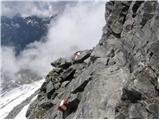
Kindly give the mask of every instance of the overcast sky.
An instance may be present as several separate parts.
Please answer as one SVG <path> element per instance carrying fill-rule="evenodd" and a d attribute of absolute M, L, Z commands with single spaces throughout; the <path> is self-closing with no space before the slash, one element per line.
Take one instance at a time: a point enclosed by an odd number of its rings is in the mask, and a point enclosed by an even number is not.
<path fill-rule="evenodd" d="M 14 1 L 6 2 L 8 1 L 3 1 L 2 4 L 2 15 L 10 17 L 17 15 L 17 14 L 22 16 L 23 17 L 32 16 L 30 15 L 35 15 L 43 17 L 47 17 L 52 15 L 57 12 L 58 7 L 55 4 L 55 2 L 41 1 L 32 2 L 30 1 L 20 1 L 18 2 Z M 63 2 L 59 2 L 57 3 L 61 3 Z"/>
<path fill-rule="evenodd" d="M 47 35 L 47 40 L 44 42 L 35 42 L 30 44 L 28 49 L 21 52 L 20 56 L 15 57 L 15 53 L 13 48 L 9 47 L 2 47 L 2 68 L 3 72 L 6 72 L 11 75 L 14 76 L 16 72 L 23 68 L 27 68 L 35 71 L 41 75 L 46 75 L 51 68 L 50 63 L 54 60 L 60 57 L 67 57 L 71 55 L 78 50 L 91 49 L 97 44 L 101 37 L 102 33 L 102 29 L 105 24 L 104 14 L 105 6 L 105 2 L 79 2 L 74 6 L 70 7 L 66 7 L 66 8 L 63 14 L 56 22 L 56 23 L 52 21 L 50 25 L 48 34 Z M 6 2 L 2 4 L 2 15 L 12 16 L 18 13 L 23 16 L 37 15 L 38 16 L 50 16 L 57 8 L 50 2 Z"/>

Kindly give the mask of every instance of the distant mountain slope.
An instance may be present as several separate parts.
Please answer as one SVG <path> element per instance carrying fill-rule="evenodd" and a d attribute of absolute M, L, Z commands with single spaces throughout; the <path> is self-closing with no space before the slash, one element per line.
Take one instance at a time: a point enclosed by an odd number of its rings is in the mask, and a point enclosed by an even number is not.
<path fill-rule="evenodd" d="M 31 43 L 35 41 L 39 41 L 42 37 L 46 35 L 48 30 L 48 25 L 52 19 L 56 17 L 57 16 L 54 16 L 46 18 L 41 18 L 36 16 L 32 16 L 24 18 L 19 16 L 14 16 L 13 18 L 5 17 L 7 16 L 2 16 L 1 19 L 1 40 L 2 40 L 1 44 L 7 46 L 14 46 L 16 51 L 16 54 L 20 54 L 18 53 L 25 48 L 27 44 Z"/>
<path fill-rule="evenodd" d="M 20 11 L 19 9 L 18 13 L 16 13 L 17 8 L 15 6 L 27 5 L 27 3 L 15 2 L 4 2 L 3 0 L 2 4 L 2 8 L 6 6 L 13 9 L 13 16 L 8 17 L 2 9 L 1 24 L 1 45 L 10 46 L 16 47 L 15 48 L 17 56 L 26 46 L 26 45 L 35 41 L 38 41 L 47 34 L 48 30 L 48 26 L 52 19 L 53 20 L 57 20 L 55 19 L 59 17 L 58 16 L 62 15 L 63 11 L 65 10 L 66 6 L 68 7 L 75 6 L 77 2 L 68 2 L 64 1 L 58 2 L 50 2 L 50 5 L 54 8 L 52 12 L 53 13 L 48 16 L 44 17 L 37 15 L 31 14 L 30 16 L 26 17 L 21 17 L 24 11 Z M 33 3 L 36 5 L 41 4 L 38 2 Z M 44 2 L 43 5 L 45 5 Z M 47 3 L 46 6 L 47 8 Z M 10 7 L 13 6 L 15 7 Z"/>

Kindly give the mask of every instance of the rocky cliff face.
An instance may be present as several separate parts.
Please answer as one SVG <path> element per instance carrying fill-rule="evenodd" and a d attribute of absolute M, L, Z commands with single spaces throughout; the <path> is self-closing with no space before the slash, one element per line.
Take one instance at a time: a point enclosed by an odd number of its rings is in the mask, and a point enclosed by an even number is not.
<path fill-rule="evenodd" d="M 125 2 L 115 1 L 106 2 L 106 12 L 105 14 L 106 24 L 103 30 L 103 34 L 101 39 L 97 46 L 91 50 L 78 51 L 71 59 L 60 58 L 52 63 L 53 69 L 46 77 L 46 80 L 41 87 L 37 98 L 30 106 L 26 114 L 26 118 L 104 118 L 159 118 L 159 88 L 158 84 L 159 68 L 159 42 L 158 38 L 159 16 L 158 1 L 129 1 Z M 57 110 L 59 103 L 67 97 L 69 101 L 68 109 L 63 113 Z"/>

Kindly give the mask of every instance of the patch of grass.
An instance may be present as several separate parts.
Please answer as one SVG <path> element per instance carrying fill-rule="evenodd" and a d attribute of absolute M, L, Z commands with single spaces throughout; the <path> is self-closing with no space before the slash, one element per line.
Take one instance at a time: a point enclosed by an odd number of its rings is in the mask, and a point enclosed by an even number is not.
<path fill-rule="evenodd" d="M 45 110 L 41 108 L 42 109 L 35 110 L 34 113 L 37 119 L 41 119 L 44 118 L 45 114 L 46 114 L 46 110 Z"/>
<path fill-rule="evenodd" d="M 52 80 L 58 77 L 58 73 L 55 72 L 54 69 L 50 71 L 47 76 L 46 79 L 51 80 Z"/>

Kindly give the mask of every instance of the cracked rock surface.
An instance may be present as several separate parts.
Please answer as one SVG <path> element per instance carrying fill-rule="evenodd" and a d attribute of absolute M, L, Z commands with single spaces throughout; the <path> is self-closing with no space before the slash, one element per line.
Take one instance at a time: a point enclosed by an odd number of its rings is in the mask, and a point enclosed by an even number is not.
<path fill-rule="evenodd" d="M 106 24 L 103 29 L 102 37 L 96 47 L 90 50 L 81 51 L 78 59 L 74 60 L 73 58 L 69 60 L 64 58 L 61 58 L 52 63 L 53 68 L 46 77 L 46 80 L 41 87 L 40 91 L 36 100 L 31 103 L 26 114 L 26 118 L 53 118 L 68 118 L 72 119 L 85 118 L 125 118 L 144 118 L 159 119 L 159 88 L 158 84 L 159 70 L 159 41 L 158 39 L 159 35 L 158 31 L 159 23 L 159 10 L 157 1 L 108 1 L 105 6 L 106 11 L 105 14 Z M 65 98 L 69 98 L 70 104 L 67 110 L 63 113 L 57 110 L 60 101 Z"/>

